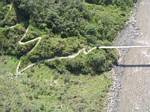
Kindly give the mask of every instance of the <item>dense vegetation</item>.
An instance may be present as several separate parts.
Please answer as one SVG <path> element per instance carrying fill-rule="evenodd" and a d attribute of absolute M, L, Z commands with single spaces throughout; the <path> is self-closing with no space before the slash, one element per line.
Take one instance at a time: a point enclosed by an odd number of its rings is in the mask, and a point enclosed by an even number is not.
<path fill-rule="evenodd" d="M 0 60 L 0 97 L 0 111 L 3 112 L 90 112 L 92 111 L 97 112 L 101 112 L 103 108 L 105 99 L 106 93 L 111 84 L 111 81 L 108 74 L 109 73 L 98 76 L 93 77 L 93 76 L 88 75 L 85 77 L 84 75 L 78 76 L 70 75 L 70 73 L 67 73 L 63 75 L 61 75 L 54 70 L 50 69 L 47 67 L 43 65 L 36 66 L 30 70 L 29 70 L 18 78 L 13 77 L 13 81 L 11 76 L 12 75 L 7 72 L 11 72 L 13 73 L 15 69 L 14 69 L 17 64 L 16 59 L 11 57 L 1 57 Z"/>
<path fill-rule="evenodd" d="M 128 12 L 130 8 L 133 4 L 132 0 L 121 1 L 113 0 L 112 1 L 108 0 L 96 0 L 90 1 L 86 0 L 85 2 L 78 0 L 44 0 L 42 3 L 41 0 L 13 0 L 15 1 L 9 0 L 4 0 L 0 2 L 1 6 L 0 15 L 1 13 L 1 27 L 8 27 L 16 24 L 20 24 L 12 29 L 5 29 L 1 28 L 0 32 L 1 36 L 0 40 L 1 50 L 1 54 L 4 54 L 16 56 L 19 58 L 24 55 L 27 56 L 22 58 L 24 61 L 37 62 L 37 61 L 58 56 L 66 56 L 72 54 L 76 52 L 80 49 L 84 47 L 91 47 L 99 45 L 111 45 L 111 43 L 114 39 L 117 33 L 122 27 L 128 16 Z M 98 72 L 103 72 L 109 70 L 112 64 L 115 62 L 116 58 L 113 53 L 112 55 L 104 50 L 100 51 L 94 52 L 98 54 L 102 52 L 101 57 L 98 58 L 103 68 L 104 69 Z M 40 36 L 43 38 L 39 45 L 35 49 L 33 52 L 27 53 L 32 49 L 36 43 L 28 44 L 30 45 L 22 46 L 18 45 L 18 42 L 25 31 L 28 26 L 30 31 L 29 31 L 26 37 L 23 41 L 27 41 L 36 38 Z M 110 61 L 106 61 L 106 63 L 102 63 L 101 61 L 106 59 L 111 56 Z M 83 58 L 79 61 L 88 61 Z M 77 70 L 73 67 L 71 72 Z M 87 62 L 84 67 L 84 68 L 88 66 Z M 78 65 L 73 65 L 74 63 L 70 64 L 77 67 Z M 94 73 L 97 71 L 90 71 Z M 127 5 L 121 5 L 125 3 Z M 91 60 L 91 65 L 93 63 Z M 84 65 L 79 65 L 80 67 Z"/>
<path fill-rule="evenodd" d="M 90 53 L 86 56 L 82 53 L 74 59 L 65 60 L 58 60 L 51 62 L 46 62 L 42 60 L 71 55 L 78 52 L 80 49 L 84 48 L 89 49 L 95 46 L 106 45 L 111 45 L 117 34 L 122 28 L 129 15 L 129 12 L 132 7 L 135 0 L 0 0 L 0 55 L 4 56 L 8 55 L 16 58 L 12 68 L 16 65 L 17 60 L 21 60 L 21 68 L 25 67 L 30 63 L 35 63 L 43 61 L 44 67 L 38 66 L 30 70 L 17 80 L 13 81 L 7 81 L 6 73 L 8 73 L 7 68 L 11 68 L 12 64 L 5 62 L 0 62 L 0 66 L 6 65 L 0 71 L 0 92 L 0 97 L 0 101 L 5 101 L 0 103 L 0 111 L 11 112 L 15 111 L 32 112 L 67 112 L 98 112 L 102 111 L 105 94 L 111 82 L 109 78 L 105 75 L 99 76 L 103 73 L 111 70 L 113 64 L 115 64 L 117 59 L 117 54 L 115 50 L 96 50 Z M 43 39 L 25 45 L 21 45 L 18 43 L 25 33 L 27 28 L 29 30 L 22 41 L 25 42 L 40 37 Z M 75 95 L 75 89 L 78 89 L 82 91 Z M 48 80 L 51 80 L 54 85 L 49 85 Z M 87 92 L 91 92 L 92 95 L 88 98 Z M 56 79 L 61 86 L 56 86 Z M 15 102 L 9 103 L 12 99 Z M 79 86 L 83 86 L 83 91 Z M 10 99 L 9 99 L 11 95 L 15 95 Z M 101 86 L 97 86 L 98 84 L 102 84 Z M 41 72 L 37 70 L 39 68 Z M 48 70 L 50 74 L 46 72 Z M 16 90 L 12 90 L 13 87 Z M 26 93 L 22 93 L 26 90 Z M 53 102 L 49 102 L 50 99 Z M 19 95 L 23 94 L 23 96 Z"/>

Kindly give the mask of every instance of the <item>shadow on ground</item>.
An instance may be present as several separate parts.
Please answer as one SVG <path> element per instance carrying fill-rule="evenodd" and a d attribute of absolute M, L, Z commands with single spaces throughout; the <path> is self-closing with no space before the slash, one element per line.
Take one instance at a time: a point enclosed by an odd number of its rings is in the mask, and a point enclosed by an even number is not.
<path fill-rule="evenodd" d="M 150 67 L 150 64 L 119 64 L 115 66 L 120 67 L 129 68 L 132 67 L 130 68 L 137 67 Z"/>

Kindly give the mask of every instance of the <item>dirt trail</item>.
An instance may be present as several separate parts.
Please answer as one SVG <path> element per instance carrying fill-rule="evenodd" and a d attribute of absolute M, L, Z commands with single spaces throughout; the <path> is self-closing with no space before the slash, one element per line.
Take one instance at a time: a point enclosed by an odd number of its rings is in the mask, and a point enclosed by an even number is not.
<path fill-rule="evenodd" d="M 63 57 L 55 57 L 50 59 L 42 60 L 43 61 L 49 62 L 57 60 L 67 59 L 71 59 L 75 58 L 81 53 L 83 53 L 85 55 L 89 54 L 89 53 L 98 48 L 99 49 L 121 49 L 136 48 L 150 48 L 150 46 L 102 46 L 98 47 L 94 47 L 87 51 L 86 48 L 83 48 L 78 51 L 78 52 L 71 55 L 70 55 Z M 30 40 L 26 42 L 22 42 L 23 39 L 27 37 L 26 36 L 29 30 L 29 27 L 28 27 L 25 32 L 21 39 L 20 39 L 18 43 L 21 45 L 24 45 L 32 43 L 36 41 L 38 41 L 31 51 L 29 51 L 29 53 L 33 51 L 39 44 L 42 38 L 43 37 L 38 37 L 34 39 Z M 19 74 L 32 67 L 35 65 L 37 64 L 35 63 L 33 63 L 27 66 L 21 70 L 19 70 L 21 64 L 21 60 L 20 60 L 17 66 L 16 71 L 16 75 L 18 76 Z M 37 63 L 39 63 L 38 61 Z"/>
<path fill-rule="evenodd" d="M 123 66 L 120 67 L 124 67 L 124 71 L 122 81 L 120 95 L 119 112 L 150 112 L 150 49 L 139 48 L 141 49 L 133 48 L 135 49 L 130 49 L 126 57 L 125 56 L 125 60 L 123 63 L 119 63 Z M 137 24 L 141 31 L 143 35 L 139 38 L 137 38 L 134 42 L 135 45 L 150 45 L 150 0 L 141 0 L 139 4 L 137 10 L 136 16 Z"/>
<path fill-rule="evenodd" d="M 4 20 L 2 21 L 5 21 L 8 17 L 11 12 L 12 8 L 13 8 L 13 4 L 10 4 L 9 7 L 9 9 L 6 15 L 5 16 Z"/>

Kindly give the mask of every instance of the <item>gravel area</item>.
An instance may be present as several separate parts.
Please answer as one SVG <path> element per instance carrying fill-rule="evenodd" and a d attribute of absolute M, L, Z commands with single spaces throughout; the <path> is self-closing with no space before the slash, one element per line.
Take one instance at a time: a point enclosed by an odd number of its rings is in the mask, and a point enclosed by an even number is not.
<path fill-rule="evenodd" d="M 110 92 L 108 94 L 107 108 L 106 111 L 109 112 L 119 112 L 119 107 L 120 99 L 119 95 L 120 97 L 120 90 L 122 86 L 122 81 L 121 83 L 122 79 L 124 70 L 124 68 L 119 66 L 114 66 L 114 70 L 113 68 L 112 73 L 113 84 L 111 88 L 110 87 Z M 122 46 L 120 45 L 127 46 L 134 45 L 134 41 L 135 39 L 140 37 L 142 34 L 138 33 L 140 32 L 138 27 L 136 25 L 136 17 L 137 7 L 137 3 L 131 13 L 132 14 L 128 21 L 127 22 L 124 28 L 118 35 L 118 36 L 114 42 L 114 45 Z M 121 64 L 124 63 L 125 59 L 126 56 L 129 50 L 130 49 L 119 49 L 121 57 L 120 55 L 120 57 L 118 61 L 119 65 L 121 62 Z"/>

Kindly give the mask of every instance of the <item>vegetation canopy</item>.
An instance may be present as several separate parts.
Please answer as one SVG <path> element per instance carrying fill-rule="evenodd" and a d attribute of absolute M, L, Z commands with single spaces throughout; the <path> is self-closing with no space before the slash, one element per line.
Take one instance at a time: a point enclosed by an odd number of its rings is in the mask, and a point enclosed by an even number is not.
<path fill-rule="evenodd" d="M 55 60 L 50 62 L 44 60 L 48 60 L 60 57 L 66 57 L 77 53 L 83 49 L 88 50 L 94 47 L 104 45 L 111 45 L 117 34 L 122 28 L 128 17 L 135 0 L 0 0 L 0 59 L 4 61 L 0 61 L 0 90 L 4 91 L 0 93 L 0 111 L 9 112 L 62 112 L 100 112 L 104 104 L 104 98 L 111 82 L 105 73 L 111 70 L 112 66 L 117 62 L 117 54 L 115 50 L 97 49 L 86 55 L 82 51 L 79 55 L 72 59 Z M 33 63 L 37 65 L 24 73 L 22 77 L 18 78 L 18 80 L 6 82 L 7 76 L 6 70 L 10 71 L 10 73 L 14 73 L 15 69 L 19 60 L 21 63 L 19 69 L 22 69 Z M 79 94 L 75 95 L 77 89 L 82 90 L 79 86 L 83 86 L 83 93 L 79 91 Z M 94 95 L 87 95 L 85 94 L 90 92 Z M 13 99 L 9 98 L 13 94 Z M 89 102 L 93 99 L 93 103 Z M 46 81 L 51 79 L 51 82 Z M 11 88 L 17 89 L 15 91 Z M 14 102 L 10 103 L 12 99 Z M 4 56 L 7 59 L 3 59 Z M 6 57 L 12 57 L 10 59 Z M 20 96 L 21 93 L 24 96 Z M 41 62 L 43 66 L 40 65 Z M 58 86 L 56 81 L 58 81 Z"/>

